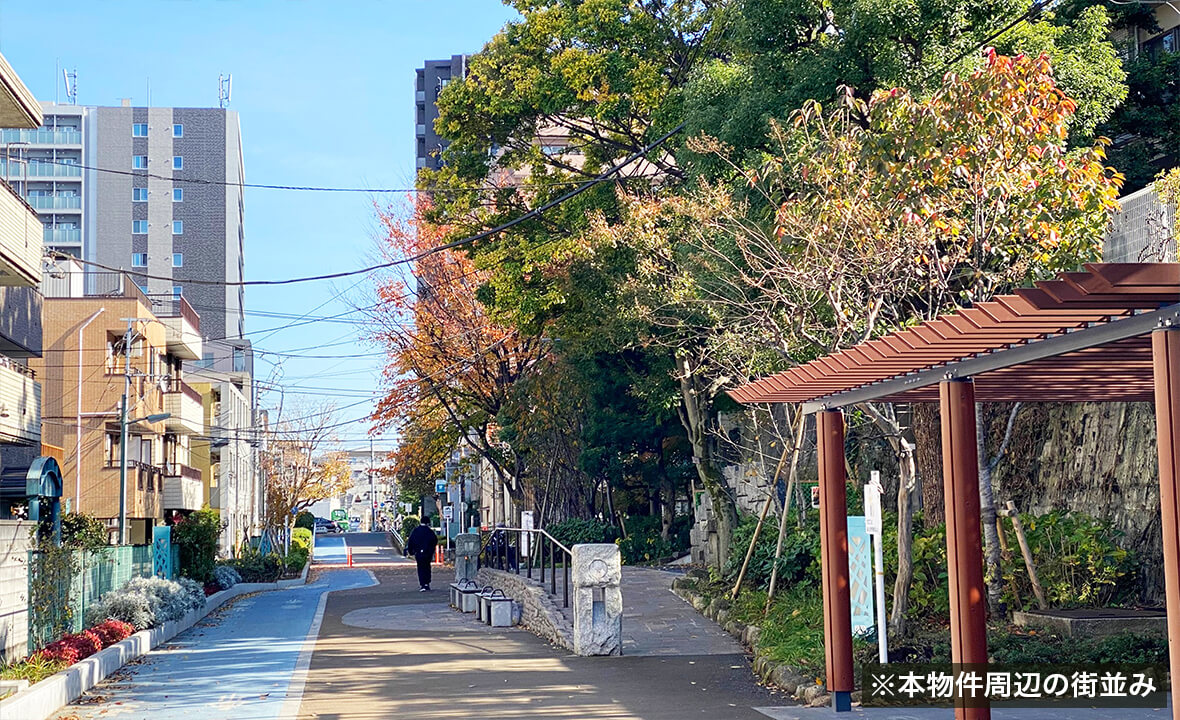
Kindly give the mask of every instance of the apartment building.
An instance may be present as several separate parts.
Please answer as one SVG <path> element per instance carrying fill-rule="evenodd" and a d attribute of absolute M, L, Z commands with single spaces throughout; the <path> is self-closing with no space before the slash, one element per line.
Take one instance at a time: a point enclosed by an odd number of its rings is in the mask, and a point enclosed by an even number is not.
<path fill-rule="evenodd" d="M 42 227 L 36 211 L 10 183 L 0 181 L 0 470 L 4 475 L 21 474 L 41 453 L 41 428 L 40 399 L 42 387 L 29 363 L 41 355 L 42 337 L 41 312 L 42 297 L 38 289 L 41 274 L 42 244 Z M 0 127 L 12 129 L 3 132 L 26 132 L 41 125 L 42 118 L 40 106 L 4 58 L 0 55 Z M 0 518 L 7 515 L 5 508 L 0 506 Z"/>
<path fill-rule="evenodd" d="M 0 159 L 0 172 L 37 212 L 44 224 L 45 246 L 93 263 L 128 271 L 150 295 L 181 295 L 202 315 L 204 337 L 211 340 L 243 337 L 243 288 L 203 282 L 234 282 L 243 279 L 244 217 L 243 189 L 244 171 L 238 113 L 220 108 L 162 108 L 134 107 L 126 100 L 119 108 L 42 103 L 43 120 L 37 127 L 2 131 L 5 157 Z"/>
<path fill-rule="evenodd" d="M 441 153 L 447 144 L 435 131 L 435 122 L 438 118 L 437 99 L 443 88 L 454 78 L 463 78 L 466 74 L 468 55 L 454 55 L 449 59 L 443 60 L 425 61 L 424 66 L 416 71 L 415 99 L 416 103 L 416 169 L 427 168 L 437 170 L 441 165 Z"/>
<path fill-rule="evenodd" d="M 201 395 L 186 381 L 184 363 L 203 357 L 199 316 L 182 296 L 146 294 L 129 276 L 121 273 L 84 273 L 77 261 L 60 261 L 43 277 L 44 358 L 32 364 L 44 386 L 42 411 L 45 442 L 65 448 L 63 470 L 66 497 L 71 497 L 74 507 L 105 521 L 116 538 L 121 510 L 127 518 L 127 541 L 135 545 L 150 542 L 153 526 L 201 508 L 204 498 L 200 473 L 191 465 L 190 438 L 204 432 Z M 124 495 L 120 495 L 124 451 L 126 472 Z M 127 398 L 125 416 L 120 410 L 125 391 Z M 123 419 L 126 423 L 126 448 L 123 443 Z"/>
<path fill-rule="evenodd" d="M 264 489 L 257 456 L 260 439 L 253 418 L 253 404 L 249 395 L 249 385 L 236 382 L 233 375 L 202 370 L 190 376 L 203 401 L 202 409 L 206 433 L 194 442 L 192 448 L 193 460 L 204 479 L 202 490 L 204 503 L 218 510 L 225 528 L 221 535 L 220 552 L 230 554 L 261 533 L 263 523 Z"/>

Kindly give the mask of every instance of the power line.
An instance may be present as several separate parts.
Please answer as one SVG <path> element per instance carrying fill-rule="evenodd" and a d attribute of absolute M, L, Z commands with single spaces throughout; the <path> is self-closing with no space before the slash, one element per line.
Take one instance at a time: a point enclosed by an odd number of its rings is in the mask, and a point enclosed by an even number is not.
<path fill-rule="evenodd" d="M 342 278 L 411 263 L 438 253 L 450 250 L 486 239 L 534 218 L 551 209 L 558 206 L 608 180 L 625 167 L 661 145 L 685 127 L 686 123 L 681 123 L 655 141 L 635 152 L 610 168 L 559 197 L 495 227 L 451 242 L 436 246 L 407 257 L 358 269 L 318 275 L 275 280 L 245 280 L 237 281 L 205 280 L 187 280 L 188 285 L 210 285 L 224 287 L 253 286 L 275 286 Z M 50 251 L 49 256 L 55 259 L 68 259 L 112 272 L 121 272 L 137 277 L 174 282 L 174 277 L 130 271 L 75 257 L 59 251 Z"/>
<path fill-rule="evenodd" d="M 198 178 L 186 178 L 163 175 L 141 171 L 106 168 L 61 160 L 29 158 L 28 162 L 43 164 L 60 165 L 103 173 L 168 181 L 177 184 L 311 192 L 384 194 L 407 193 L 411 194 L 449 192 L 459 193 L 466 192 L 495 192 L 506 190 L 543 188 L 558 185 L 575 185 L 583 181 L 578 180 L 556 181 L 545 183 L 519 183 L 500 186 L 494 185 L 474 187 L 449 187 L 433 186 L 425 188 L 410 187 L 382 188 L 289 185 L 239 182 Z M 658 175 L 637 175 L 625 177 L 628 179 L 660 177 Z"/>

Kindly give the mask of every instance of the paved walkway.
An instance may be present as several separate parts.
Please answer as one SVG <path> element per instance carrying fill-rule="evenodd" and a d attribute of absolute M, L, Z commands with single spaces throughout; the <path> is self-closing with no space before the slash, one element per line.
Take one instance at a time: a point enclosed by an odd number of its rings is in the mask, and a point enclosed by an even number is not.
<path fill-rule="evenodd" d="M 729 720 L 829 720 L 836 717 L 828 708 L 803 708 L 754 682 L 747 659 L 734 640 L 670 592 L 670 573 L 627 567 L 624 576 L 624 657 L 579 658 L 519 628 L 490 628 L 448 608 L 446 592 L 418 593 L 413 566 L 384 549 L 384 535 L 342 537 L 354 547 L 354 556 L 372 556 L 374 568 L 325 568 L 311 585 L 243 597 L 113 677 L 57 716 L 57 720 L 141 719 L 149 720 L 430 720 L 544 718 L 576 720 L 679 720 L 696 717 Z M 946 720 L 954 716 L 949 709 L 869 709 L 842 716 L 854 720 Z M 1070 709 L 1070 720 L 1154 720 L 1169 717 L 1167 711 Z M 993 711 L 994 720 L 1046 720 L 1062 716 L 1061 711 Z"/>
<path fill-rule="evenodd" d="M 303 652 L 310 634 L 317 630 L 326 593 L 371 585 L 374 581 L 369 570 L 343 569 L 327 573 L 310 585 L 241 597 L 135 663 L 118 672 L 57 715 L 58 720 L 89 720 L 103 718 L 175 720 L 266 720 L 295 717 L 302 688 L 302 676 L 310 658 Z"/>

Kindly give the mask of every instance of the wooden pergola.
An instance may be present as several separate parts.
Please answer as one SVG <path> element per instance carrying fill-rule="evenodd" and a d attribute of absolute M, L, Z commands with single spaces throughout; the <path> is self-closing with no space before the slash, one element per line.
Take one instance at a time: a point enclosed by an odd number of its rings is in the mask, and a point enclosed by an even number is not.
<path fill-rule="evenodd" d="M 1145 264 L 1092 264 L 1045 282 L 833 354 L 737 388 L 730 394 L 741 403 L 801 402 L 805 413 L 816 413 L 820 495 L 821 547 L 827 684 L 837 710 L 846 709 L 853 686 L 843 408 L 865 402 L 938 402 L 940 406 L 953 663 L 986 663 L 988 658 L 975 417 L 975 402 L 1155 402 L 1171 677 L 1180 678 L 1180 313 L 1180 264 Z M 954 711 L 958 720 L 990 719 L 989 708 L 958 708 Z M 1180 707 L 1180 689 L 1173 683 L 1172 707 Z"/>

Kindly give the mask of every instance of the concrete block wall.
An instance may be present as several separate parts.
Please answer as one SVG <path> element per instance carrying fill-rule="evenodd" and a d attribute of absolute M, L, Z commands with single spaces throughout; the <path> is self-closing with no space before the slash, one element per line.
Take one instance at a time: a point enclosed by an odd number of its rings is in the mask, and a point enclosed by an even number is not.
<path fill-rule="evenodd" d="M 0 664 L 7 663 L 27 656 L 28 615 L 28 597 L 27 560 L 31 542 L 29 535 L 33 524 L 23 521 L 0 520 Z"/>

